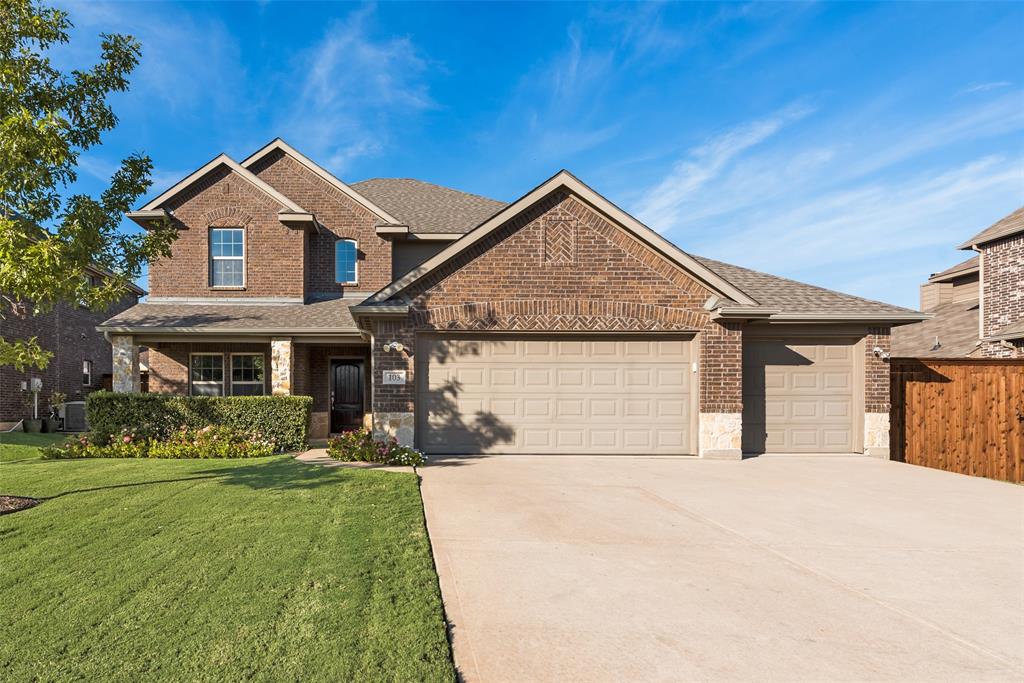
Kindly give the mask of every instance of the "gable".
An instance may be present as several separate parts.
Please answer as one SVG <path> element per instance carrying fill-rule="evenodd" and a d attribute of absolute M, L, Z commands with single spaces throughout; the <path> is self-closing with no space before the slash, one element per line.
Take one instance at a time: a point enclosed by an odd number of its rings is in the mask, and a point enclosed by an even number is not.
<path fill-rule="evenodd" d="M 490 218 L 419 267 L 376 293 L 363 303 L 367 306 L 382 304 L 401 294 L 415 283 L 426 277 L 463 252 L 479 251 L 479 243 L 485 240 L 494 232 L 505 228 L 512 223 L 522 224 L 522 216 L 558 192 L 569 192 L 580 203 L 590 208 L 594 216 L 615 225 L 652 250 L 660 254 L 674 267 L 682 270 L 705 285 L 707 289 L 722 298 L 741 304 L 756 305 L 756 301 L 727 281 L 591 189 L 569 173 L 563 170 Z"/>
<path fill-rule="evenodd" d="M 587 323 L 589 319 L 616 320 L 622 329 L 698 330 L 707 322 L 708 314 L 703 305 L 713 294 L 711 289 L 632 234 L 601 215 L 572 192 L 559 189 L 462 252 L 455 255 L 404 292 L 419 323 L 441 328 L 526 328 L 525 319 L 545 316 L 548 329 L 599 329 Z"/>

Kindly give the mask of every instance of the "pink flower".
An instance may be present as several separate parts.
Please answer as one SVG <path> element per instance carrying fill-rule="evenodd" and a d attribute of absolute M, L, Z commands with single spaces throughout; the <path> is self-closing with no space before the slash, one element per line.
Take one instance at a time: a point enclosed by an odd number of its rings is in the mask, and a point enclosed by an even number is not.
<path fill-rule="evenodd" d="M 124 435 L 122 441 L 126 444 L 131 442 L 132 438 L 132 437 L 128 435 Z"/>

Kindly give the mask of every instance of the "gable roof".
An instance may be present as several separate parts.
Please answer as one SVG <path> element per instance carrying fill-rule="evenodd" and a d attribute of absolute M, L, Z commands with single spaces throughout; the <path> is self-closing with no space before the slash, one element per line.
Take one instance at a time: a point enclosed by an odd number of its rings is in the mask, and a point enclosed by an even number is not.
<path fill-rule="evenodd" d="M 390 225 L 405 225 L 401 221 L 372 201 L 296 150 L 282 139 L 278 137 L 242 161 L 241 166 L 247 169 L 258 161 L 274 151 L 280 151 L 289 156 L 328 183 L 380 218 L 383 223 Z"/>
<path fill-rule="evenodd" d="M 165 204 L 215 169 L 222 166 L 227 167 L 255 187 L 279 203 L 285 213 L 302 214 L 309 214 L 303 208 L 226 155 L 222 153 L 148 203 L 136 212 L 129 213 L 129 217 L 135 213 L 151 212 L 161 208 Z"/>
<path fill-rule="evenodd" d="M 385 208 L 408 225 L 411 233 L 466 233 L 507 205 L 503 202 L 418 180 L 405 178 L 375 178 L 352 184 L 359 193 Z"/>
<path fill-rule="evenodd" d="M 983 244 L 1024 232 L 1024 206 L 1022 206 L 965 242 L 958 247 L 958 249 L 974 249 Z"/>
<path fill-rule="evenodd" d="M 516 201 L 506 206 L 424 263 L 371 296 L 364 303 L 368 306 L 379 304 L 402 291 L 434 270 L 558 189 L 567 189 L 601 213 L 702 281 L 712 290 L 740 304 L 757 304 L 748 295 L 599 194 L 567 171 L 563 169 Z"/>
<path fill-rule="evenodd" d="M 976 255 L 972 257 L 940 272 L 932 274 L 927 281 L 931 282 L 943 282 L 974 273 L 979 271 L 980 256 Z"/>
<path fill-rule="evenodd" d="M 760 305 L 772 309 L 772 319 L 801 318 L 822 318 L 912 321 L 927 319 L 928 315 L 902 307 L 850 295 L 820 287 L 699 256 L 693 257 L 708 268 L 742 289 Z"/>
<path fill-rule="evenodd" d="M 1024 339 L 1024 319 L 1016 322 L 1006 325 L 991 336 L 992 339 L 1001 340 L 1011 340 Z"/>

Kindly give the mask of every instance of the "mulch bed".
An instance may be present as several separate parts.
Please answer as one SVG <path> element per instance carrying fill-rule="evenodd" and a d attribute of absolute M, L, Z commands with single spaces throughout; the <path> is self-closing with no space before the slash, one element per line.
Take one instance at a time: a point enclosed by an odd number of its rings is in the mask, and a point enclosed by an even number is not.
<path fill-rule="evenodd" d="M 17 496 L 0 495 L 0 515 L 8 514 L 33 507 L 42 502 L 33 498 Z"/>

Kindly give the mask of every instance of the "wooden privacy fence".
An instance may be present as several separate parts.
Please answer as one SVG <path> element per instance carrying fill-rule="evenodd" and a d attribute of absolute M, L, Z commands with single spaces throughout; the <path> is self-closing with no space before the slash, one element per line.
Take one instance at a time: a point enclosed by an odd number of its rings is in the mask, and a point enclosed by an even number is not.
<path fill-rule="evenodd" d="M 1024 475 L 1024 359 L 897 359 L 891 361 L 892 408 L 890 445 L 893 460 L 965 474 L 1021 483 Z"/>

